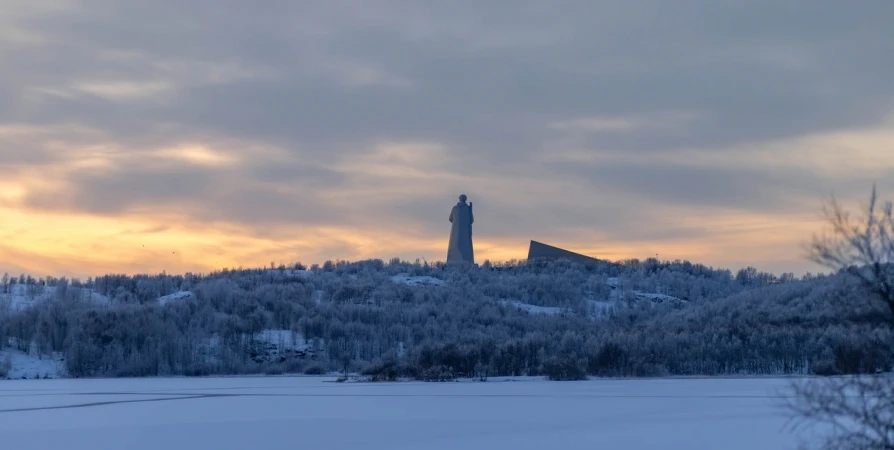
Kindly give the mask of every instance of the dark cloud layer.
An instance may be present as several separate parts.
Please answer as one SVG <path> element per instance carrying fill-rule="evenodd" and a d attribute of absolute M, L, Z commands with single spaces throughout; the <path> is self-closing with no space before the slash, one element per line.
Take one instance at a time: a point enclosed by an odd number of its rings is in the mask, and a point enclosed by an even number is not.
<path fill-rule="evenodd" d="M 894 3 L 885 0 L 837 1 L 758 0 L 749 2 L 704 0 L 419 2 L 395 0 L 301 2 L 171 1 L 10 2 L 0 47 L 0 163 L 13 165 L 77 161 L 83 148 L 109 143 L 123 164 L 65 171 L 56 186 L 33 190 L 24 200 L 27 207 L 107 215 L 156 210 L 188 211 L 198 220 L 229 222 L 262 230 L 265 225 L 368 224 L 391 227 L 398 222 L 438 230 L 457 189 L 480 195 L 485 231 L 507 230 L 519 237 L 592 227 L 619 239 L 659 239 L 711 233 L 706 228 L 655 226 L 657 216 L 672 208 L 739 209 L 759 214 L 780 214 L 814 204 L 818 195 L 838 188 L 867 190 L 872 180 L 848 178 L 833 181 L 805 165 L 706 166 L 667 158 L 686 149 L 740 157 L 751 148 L 833 130 L 876 127 L 894 113 Z M 352 161 L 367 161 L 384 141 L 440 144 L 445 156 L 434 166 L 415 160 L 420 169 L 455 179 L 432 178 L 425 190 L 406 185 L 407 197 L 381 194 L 352 202 L 346 191 L 419 182 L 418 178 L 366 175 Z M 236 164 L 161 163 L 153 156 L 127 158 L 129 152 L 175 147 L 185 142 L 240 156 Z M 596 158 L 590 163 L 543 162 L 550 153 L 573 150 Z M 562 184 L 561 199 L 545 204 L 550 187 Z M 6 128 L 23 126 L 50 131 L 11 134 Z"/>

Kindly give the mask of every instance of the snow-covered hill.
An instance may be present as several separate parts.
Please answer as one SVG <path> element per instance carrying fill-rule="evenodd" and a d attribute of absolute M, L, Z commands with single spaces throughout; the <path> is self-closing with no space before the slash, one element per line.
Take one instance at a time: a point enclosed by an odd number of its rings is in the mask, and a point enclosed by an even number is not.
<path fill-rule="evenodd" d="M 396 371 L 429 380 L 489 374 L 538 374 L 577 363 L 592 374 L 615 376 L 681 374 L 803 373 L 813 366 L 837 368 L 830 349 L 842 343 L 862 343 L 865 331 L 841 322 L 830 322 L 825 290 L 845 289 L 829 279 L 815 278 L 762 285 L 742 282 L 726 271 L 678 262 L 629 262 L 593 271 L 560 262 L 544 265 L 502 263 L 462 272 L 444 266 L 370 260 L 285 269 L 238 269 L 199 275 L 106 275 L 74 288 L 59 279 L 41 280 L 30 286 L 4 287 L 0 294 L 6 306 L 0 310 L 0 332 L 66 353 L 71 376 L 118 376 L 367 371 L 391 378 Z M 753 329 L 749 343 L 756 350 L 741 358 L 741 340 L 727 337 L 730 327 Z M 880 349 L 868 356 L 880 366 L 889 363 L 889 353 Z M 778 321 L 755 321 L 755 315 L 779 317 Z M 27 308 L 53 301 L 54 308 Z M 93 294 L 93 290 L 111 295 L 112 301 Z M 111 302 L 107 309 L 92 305 Z"/>

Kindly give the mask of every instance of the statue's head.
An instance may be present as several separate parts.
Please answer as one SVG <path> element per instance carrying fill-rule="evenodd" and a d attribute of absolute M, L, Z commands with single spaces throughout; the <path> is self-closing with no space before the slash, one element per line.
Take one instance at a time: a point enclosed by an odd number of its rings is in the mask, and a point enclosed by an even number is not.
<path fill-rule="evenodd" d="M 465 194 L 461 194 L 459 197 L 460 202 L 466 202 L 467 200 L 467 196 Z"/>

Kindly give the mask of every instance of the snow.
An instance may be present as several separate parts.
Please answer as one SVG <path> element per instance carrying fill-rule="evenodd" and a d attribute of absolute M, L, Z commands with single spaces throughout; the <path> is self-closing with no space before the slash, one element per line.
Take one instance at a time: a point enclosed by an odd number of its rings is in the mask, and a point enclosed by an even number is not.
<path fill-rule="evenodd" d="M 590 299 L 592 300 L 588 300 L 593 317 L 605 317 L 610 315 L 614 311 L 618 310 L 619 303 L 615 301 L 604 301 L 594 300 Z"/>
<path fill-rule="evenodd" d="M 411 286 L 428 285 L 437 286 L 441 286 L 445 285 L 445 281 L 431 276 L 413 276 L 406 274 L 400 274 L 391 277 L 392 281 L 399 284 L 403 284 Z"/>
<path fill-rule="evenodd" d="M 91 290 L 87 299 L 89 301 L 98 306 L 108 306 L 112 303 L 111 299 L 107 296 Z"/>
<path fill-rule="evenodd" d="M 171 302 L 184 300 L 196 296 L 190 291 L 181 291 L 179 292 L 159 297 L 158 301 L 160 305 L 165 305 Z"/>
<path fill-rule="evenodd" d="M 0 364 L 4 364 L 7 360 L 11 363 L 11 367 L 7 375 L 8 379 L 20 379 L 23 377 L 31 379 L 36 378 L 58 378 L 63 377 L 66 373 L 64 363 L 59 355 L 51 356 L 38 356 L 35 354 L 27 354 L 20 351 L 7 348 L 0 351 Z"/>
<path fill-rule="evenodd" d="M 12 311 L 20 311 L 32 306 L 40 301 L 45 300 L 52 297 L 55 291 L 55 287 L 47 287 L 34 285 L 18 284 L 10 284 L 8 293 L 0 295 L 0 297 L 9 307 Z"/>
<path fill-rule="evenodd" d="M 686 302 L 676 297 L 660 293 L 654 293 L 638 291 L 632 292 L 640 299 L 646 299 L 656 303 L 668 302 L 672 301 L 677 302 Z M 611 288 L 609 295 L 609 300 L 620 300 L 620 289 L 619 291 L 620 281 L 618 277 L 610 277 L 606 279 L 605 284 Z"/>
<path fill-rule="evenodd" d="M 633 291 L 633 294 L 639 299 L 643 299 L 651 301 L 654 303 L 673 302 L 678 302 L 685 303 L 685 301 L 676 297 L 660 293 L 655 293 L 639 291 Z M 605 284 L 611 288 L 608 298 L 609 301 L 620 301 L 621 297 L 620 280 L 618 277 L 610 277 L 606 279 Z"/>
<path fill-rule="evenodd" d="M 639 298 L 643 299 L 647 299 L 655 303 L 670 302 L 670 301 L 681 302 L 682 300 L 676 297 L 668 295 L 657 293 L 648 293 L 637 291 L 633 293 Z"/>
<path fill-rule="evenodd" d="M 550 307 L 534 305 L 512 300 L 502 300 L 501 303 L 507 306 L 514 307 L 520 310 L 533 314 L 559 315 L 566 312 L 565 309 L 557 307 Z"/>
<path fill-rule="evenodd" d="M 266 344 L 275 347 L 278 351 L 293 350 L 304 350 L 310 346 L 304 343 L 304 339 L 299 333 L 294 333 L 290 330 L 277 330 L 267 329 L 255 335 L 255 340 L 260 343 Z"/>
<path fill-rule="evenodd" d="M 314 272 L 310 270 L 298 269 L 287 269 L 283 270 L 277 269 L 270 269 L 268 272 L 276 274 L 281 274 L 293 276 L 308 277 L 313 276 Z"/>
<path fill-rule="evenodd" d="M 9 292 L 0 294 L 0 309 L 7 308 L 12 311 L 21 311 L 43 301 L 51 299 L 55 296 L 57 287 L 53 286 L 45 286 L 21 284 L 11 284 L 9 287 Z M 91 303 L 96 306 L 106 306 L 111 304 L 111 300 L 106 296 L 91 290 L 84 289 L 82 300 Z"/>
<path fill-rule="evenodd" d="M 596 300 L 591 296 L 586 299 L 589 305 L 590 314 L 594 318 L 604 318 L 609 316 L 614 312 L 627 307 L 624 303 L 617 299 L 603 300 Z M 506 306 L 513 307 L 532 314 L 559 315 L 561 314 L 572 313 L 572 311 L 566 308 L 541 306 L 530 304 L 515 300 L 501 300 L 500 303 Z M 662 294 L 654 293 L 645 293 L 636 291 L 635 293 L 639 299 L 647 299 L 654 303 L 661 303 L 667 301 L 683 301 L 678 298 Z"/>
<path fill-rule="evenodd" d="M 252 359 L 256 362 L 268 362 L 285 358 L 297 357 L 304 358 L 314 354 L 313 345 L 305 342 L 304 337 L 299 333 L 294 333 L 290 330 L 281 330 L 267 329 L 253 335 L 245 333 L 241 335 L 241 343 L 246 344 L 251 344 L 254 352 Z M 217 352 L 220 348 L 221 340 L 220 335 L 216 334 L 204 339 L 198 351 L 204 356 L 206 363 L 214 364 L 218 362 Z"/>
<path fill-rule="evenodd" d="M 782 379 L 757 379 L 592 380 L 580 382 L 549 382 L 526 378 L 514 382 L 492 379 L 487 382 L 427 383 L 335 383 L 324 377 L 234 377 L 218 378 L 16 380 L 0 382 L 0 438 L 3 448 L 172 450 L 206 448 L 272 450 L 302 448 L 388 450 L 505 449 L 555 449 L 706 450 L 778 450 L 796 448 L 799 436 L 786 431 L 786 415 L 779 408 L 776 393 L 788 383 Z"/>

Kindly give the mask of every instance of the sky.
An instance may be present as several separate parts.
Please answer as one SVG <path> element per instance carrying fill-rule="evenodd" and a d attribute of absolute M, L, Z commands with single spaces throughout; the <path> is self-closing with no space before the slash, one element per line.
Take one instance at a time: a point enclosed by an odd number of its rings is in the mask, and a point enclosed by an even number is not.
<path fill-rule="evenodd" d="M 84 276 L 108 273 L 206 272 L 214 269 L 371 258 L 445 260 L 451 208 L 463 192 L 474 204 L 476 261 L 523 259 L 531 239 L 605 259 L 645 258 L 684 259 L 720 267 L 803 273 L 820 269 L 805 259 L 805 243 L 823 228 L 821 202 L 833 194 L 855 210 L 877 183 L 882 199 L 894 199 L 894 6 L 890 0 L 683 0 L 267 1 L 155 0 L 151 2 L 44 0 L 0 0 L 0 272 Z"/>

